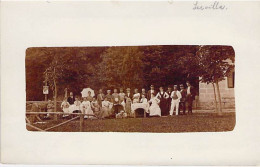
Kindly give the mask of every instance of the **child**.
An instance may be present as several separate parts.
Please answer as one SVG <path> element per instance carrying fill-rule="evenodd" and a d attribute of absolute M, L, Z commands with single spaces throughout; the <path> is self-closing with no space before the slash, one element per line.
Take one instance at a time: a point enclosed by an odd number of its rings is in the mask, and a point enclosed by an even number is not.
<path fill-rule="evenodd" d="M 140 103 L 147 103 L 147 101 L 148 103 L 147 98 L 145 98 L 145 94 L 142 94 L 142 99 L 141 97 Z"/>
<path fill-rule="evenodd" d="M 47 108 L 47 112 L 53 112 L 54 110 L 54 106 L 51 100 L 48 100 Z M 50 114 L 46 114 L 48 115 L 44 118 L 50 118 Z"/>
<path fill-rule="evenodd" d="M 80 110 L 81 102 L 80 102 L 78 97 L 75 97 L 74 106 L 73 114 L 74 113 L 80 113 L 81 111 Z"/>
<path fill-rule="evenodd" d="M 91 104 L 85 96 L 84 99 L 84 100 L 81 105 L 81 109 L 84 114 L 88 114 L 89 115 L 85 115 L 84 118 L 92 118 L 94 114 L 91 108 Z"/>
<path fill-rule="evenodd" d="M 70 105 L 68 101 L 67 102 L 67 98 L 64 98 L 63 102 L 61 103 L 61 107 L 64 113 L 70 113 L 69 112 L 69 107 Z M 63 116 L 63 117 L 67 117 L 69 115 L 65 114 Z"/>

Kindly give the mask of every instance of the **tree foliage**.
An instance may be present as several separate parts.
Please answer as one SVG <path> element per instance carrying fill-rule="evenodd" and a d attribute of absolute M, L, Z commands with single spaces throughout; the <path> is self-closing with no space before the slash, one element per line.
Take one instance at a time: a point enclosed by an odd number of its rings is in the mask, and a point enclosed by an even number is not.
<path fill-rule="evenodd" d="M 228 46 L 205 46 L 201 45 L 203 46 L 198 46 L 197 54 L 199 61 L 199 76 L 201 77 L 201 81 L 207 83 L 215 83 L 224 80 L 229 74 L 232 69 L 234 69 L 234 63 L 233 65 L 235 54 L 233 48 Z"/>
<path fill-rule="evenodd" d="M 76 94 L 80 95 L 81 90 L 86 87 L 90 87 L 96 90 L 100 88 L 109 89 L 122 87 L 138 88 L 139 89 L 143 87 L 147 89 L 153 83 L 157 88 L 160 86 L 166 87 L 175 84 L 185 84 L 186 80 L 190 80 L 194 86 L 198 88 L 199 76 L 202 76 L 204 82 L 208 83 L 213 82 L 213 76 L 219 80 L 223 79 L 231 68 L 224 60 L 234 58 L 229 54 L 234 52 L 232 47 L 208 46 L 180 46 L 176 45 L 172 46 L 164 45 L 162 46 L 159 45 L 155 46 L 139 46 L 105 47 L 49 47 L 29 48 L 26 52 L 26 86 L 27 100 L 43 100 L 42 89 L 43 83 L 47 74 L 49 86 L 54 87 L 52 82 L 55 77 L 58 85 L 58 96 L 64 96 L 64 89 L 66 88 Z M 49 99 L 54 95 L 50 92 Z M 56 71 L 53 74 L 54 66 Z"/>

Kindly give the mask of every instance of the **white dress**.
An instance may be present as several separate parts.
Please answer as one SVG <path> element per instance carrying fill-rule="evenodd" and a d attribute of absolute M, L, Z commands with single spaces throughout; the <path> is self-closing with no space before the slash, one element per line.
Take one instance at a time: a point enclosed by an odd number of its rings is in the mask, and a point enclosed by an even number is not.
<path fill-rule="evenodd" d="M 150 116 L 161 116 L 161 110 L 158 104 L 160 101 L 160 100 L 155 97 L 154 97 L 148 102 L 151 102 L 152 103 L 149 109 L 150 113 Z"/>
<path fill-rule="evenodd" d="M 61 105 L 61 107 L 64 113 L 69 113 L 69 108 L 70 104 L 66 101 L 63 101 Z"/>
<path fill-rule="evenodd" d="M 72 111 L 80 110 L 81 102 L 79 101 L 75 101 L 74 104 L 70 105 L 69 108 L 69 112 L 72 113 L 74 112 Z"/>
<path fill-rule="evenodd" d="M 93 115 L 94 115 L 92 108 L 91 110 L 91 105 L 90 101 L 83 101 L 81 104 L 81 111 L 86 114 Z M 84 118 L 90 118 L 94 116 L 91 116 L 85 115 Z"/>

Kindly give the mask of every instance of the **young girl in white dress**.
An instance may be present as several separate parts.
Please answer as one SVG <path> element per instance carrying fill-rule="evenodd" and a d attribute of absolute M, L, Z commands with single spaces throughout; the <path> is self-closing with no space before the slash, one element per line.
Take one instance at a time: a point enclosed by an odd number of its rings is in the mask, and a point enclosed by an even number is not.
<path fill-rule="evenodd" d="M 151 106 L 149 107 L 150 115 L 151 116 L 159 116 L 160 118 L 161 114 L 161 110 L 158 104 L 159 104 L 160 100 L 156 97 L 155 98 L 154 94 L 151 94 L 151 98 L 149 102 L 150 104 L 151 102 Z"/>
<path fill-rule="evenodd" d="M 63 102 L 61 103 L 61 107 L 64 113 L 71 113 L 69 111 L 69 107 L 70 105 L 67 100 L 67 98 L 64 98 Z M 70 116 L 68 114 L 64 114 L 63 117 L 65 117 Z"/>
<path fill-rule="evenodd" d="M 141 97 L 140 103 L 148 104 L 146 103 L 148 103 L 147 98 L 146 99 L 144 94 L 142 94 L 142 99 Z"/>
<path fill-rule="evenodd" d="M 91 108 L 91 104 L 85 96 L 84 99 L 84 100 L 81 105 L 81 109 L 84 114 L 88 114 L 90 115 L 85 115 L 84 118 L 93 118 L 92 114 L 93 116 L 94 114 Z"/>

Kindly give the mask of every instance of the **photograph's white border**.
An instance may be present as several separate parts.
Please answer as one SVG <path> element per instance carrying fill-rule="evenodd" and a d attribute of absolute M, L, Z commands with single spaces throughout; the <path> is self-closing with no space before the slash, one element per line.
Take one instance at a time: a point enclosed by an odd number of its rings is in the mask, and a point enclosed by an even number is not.
<path fill-rule="evenodd" d="M 259 39 L 259 17 L 260 7 L 259 2 L 222 2 L 229 7 L 227 11 L 192 11 L 193 2 L 124 2 L 113 1 L 109 2 L 45 2 L 1 2 L 1 163 L 28 164 L 107 164 L 152 165 L 259 165 L 259 111 L 259 93 L 259 82 L 258 73 L 260 40 Z M 230 45 L 234 47 L 236 54 L 236 78 L 235 82 L 236 108 L 236 127 L 232 132 L 182 133 L 99 133 L 32 132 L 26 131 L 24 118 L 25 110 L 25 50 L 29 47 L 54 46 L 101 46 L 134 45 L 197 45 L 201 44 L 214 45 Z"/>

